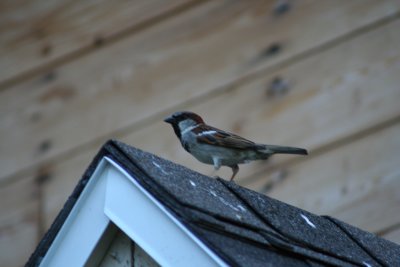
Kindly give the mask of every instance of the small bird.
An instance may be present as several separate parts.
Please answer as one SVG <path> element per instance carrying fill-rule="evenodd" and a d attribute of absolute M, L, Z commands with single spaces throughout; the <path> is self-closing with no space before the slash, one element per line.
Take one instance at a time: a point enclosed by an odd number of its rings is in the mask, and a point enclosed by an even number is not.
<path fill-rule="evenodd" d="M 283 146 L 259 144 L 234 134 L 216 128 L 205 124 L 204 120 L 198 115 L 192 112 L 186 111 L 178 111 L 163 120 L 172 125 L 174 131 L 181 143 L 184 149 L 191 154 L 198 160 L 203 163 L 213 165 L 216 171 L 222 166 L 227 166 L 231 168 L 233 172 L 230 181 L 234 179 L 239 170 L 238 164 L 247 163 L 256 160 L 265 160 L 274 154 L 291 154 L 308 155 L 307 149 Z"/>

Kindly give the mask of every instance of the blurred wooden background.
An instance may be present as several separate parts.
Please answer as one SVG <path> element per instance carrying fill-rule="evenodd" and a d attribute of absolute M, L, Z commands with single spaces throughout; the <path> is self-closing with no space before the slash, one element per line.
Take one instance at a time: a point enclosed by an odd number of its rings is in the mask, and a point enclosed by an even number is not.
<path fill-rule="evenodd" d="M 116 138 L 209 175 L 214 175 L 212 167 L 199 163 L 182 149 L 169 125 L 162 122 L 162 118 L 176 110 L 192 110 L 202 115 L 209 124 L 232 131 L 259 142 L 306 147 L 311 155 L 307 157 L 276 156 L 268 163 L 260 162 L 242 166 L 237 179 L 237 183 L 318 214 L 328 214 L 400 244 L 400 2 L 396 0 L 359 0 L 215 1 L 153 0 L 131 1 L 58 0 L 46 1 L 0 1 L 0 195 L 0 266 L 22 266 L 58 212 L 93 157 L 107 139 Z M 229 177 L 230 169 L 216 173 L 223 177 Z"/>

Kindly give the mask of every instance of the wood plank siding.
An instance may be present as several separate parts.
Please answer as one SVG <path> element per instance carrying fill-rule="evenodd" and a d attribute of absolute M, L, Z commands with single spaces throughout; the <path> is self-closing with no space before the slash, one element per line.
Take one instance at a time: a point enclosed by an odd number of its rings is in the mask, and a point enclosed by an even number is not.
<path fill-rule="evenodd" d="M 305 147 L 310 151 L 309 157 L 276 156 L 268 162 L 257 162 L 242 166 L 237 178 L 237 183 L 315 213 L 331 215 L 400 244 L 400 2 L 396 0 L 288 0 L 285 8 L 279 7 L 284 1 L 240 1 L 228 0 L 214 1 L 178 0 L 170 1 L 150 0 L 118 1 L 70 0 L 36 1 L 18 0 L 0 2 L 0 195 L 0 266 L 22 266 L 54 218 L 102 143 L 110 138 L 115 138 L 208 175 L 217 175 L 228 178 L 231 170 L 225 167 L 215 174 L 212 167 L 198 162 L 184 151 L 170 128 L 162 119 L 173 111 L 190 110 L 197 112 L 210 124 L 236 133 L 258 142 Z M 284 83 L 284 89 L 277 87 L 276 83 Z"/>

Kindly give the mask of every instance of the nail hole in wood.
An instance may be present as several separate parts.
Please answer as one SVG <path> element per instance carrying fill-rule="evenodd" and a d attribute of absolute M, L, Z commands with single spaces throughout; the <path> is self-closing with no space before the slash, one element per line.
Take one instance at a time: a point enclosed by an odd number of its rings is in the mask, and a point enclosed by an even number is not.
<path fill-rule="evenodd" d="M 260 56 L 263 57 L 268 57 L 273 56 L 281 52 L 282 48 L 282 45 L 279 43 L 272 43 L 265 49 L 262 52 Z"/>
<path fill-rule="evenodd" d="M 39 168 L 37 174 L 35 178 L 35 182 L 40 185 L 45 183 L 51 179 L 53 175 L 51 171 L 51 166 L 49 165 L 44 165 Z"/>
<path fill-rule="evenodd" d="M 39 145 L 38 149 L 40 153 L 44 153 L 48 151 L 52 146 L 52 144 L 51 140 L 47 139 L 43 141 L 39 144 Z"/>
<path fill-rule="evenodd" d="M 288 12 L 291 8 L 291 6 L 288 0 L 278 0 L 275 5 L 274 8 L 274 13 L 276 16 L 280 16 Z"/>
<path fill-rule="evenodd" d="M 267 89 L 267 96 L 270 97 L 279 97 L 284 95 L 289 91 L 290 87 L 288 80 L 281 78 L 283 77 L 277 76 L 270 82 L 270 83 Z"/>
<path fill-rule="evenodd" d="M 103 45 L 104 43 L 104 39 L 103 37 L 99 35 L 100 36 L 95 36 L 93 40 L 93 44 L 95 47 L 99 47 Z"/>
<path fill-rule="evenodd" d="M 46 82 L 51 82 L 51 81 L 55 80 L 57 75 L 56 74 L 54 71 L 49 71 L 49 72 L 45 74 L 42 78 L 43 81 Z"/>
<path fill-rule="evenodd" d="M 46 44 L 42 47 L 41 51 L 41 55 L 44 57 L 49 56 L 51 54 L 52 50 L 52 46 L 50 44 Z"/>

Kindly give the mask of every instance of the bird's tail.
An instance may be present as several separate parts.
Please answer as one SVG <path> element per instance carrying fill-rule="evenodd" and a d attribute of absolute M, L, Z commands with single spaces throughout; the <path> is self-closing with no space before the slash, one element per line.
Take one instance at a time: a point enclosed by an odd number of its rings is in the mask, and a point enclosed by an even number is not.
<path fill-rule="evenodd" d="M 306 149 L 301 148 L 284 146 L 270 145 L 260 145 L 260 149 L 258 150 L 259 152 L 271 155 L 274 154 L 293 154 L 304 155 L 308 155 L 308 153 Z"/>

